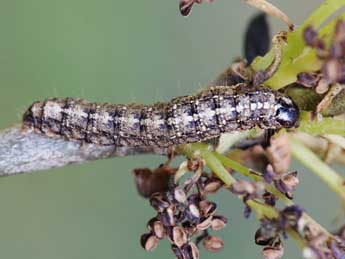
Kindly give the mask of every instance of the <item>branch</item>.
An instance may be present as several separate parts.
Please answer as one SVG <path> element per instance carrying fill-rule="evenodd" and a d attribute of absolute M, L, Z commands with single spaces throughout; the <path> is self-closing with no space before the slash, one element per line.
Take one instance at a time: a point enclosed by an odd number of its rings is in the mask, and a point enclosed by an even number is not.
<path fill-rule="evenodd" d="M 139 148 L 116 148 L 113 146 L 104 146 L 82 143 L 78 141 L 69 141 L 59 138 L 55 139 L 33 132 L 23 132 L 18 125 L 10 128 L 0 131 L 0 176 L 6 176 L 60 167 L 75 163 L 81 163 L 92 160 L 114 157 L 115 156 L 122 156 L 148 153 L 165 154 L 166 150 L 151 147 Z"/>

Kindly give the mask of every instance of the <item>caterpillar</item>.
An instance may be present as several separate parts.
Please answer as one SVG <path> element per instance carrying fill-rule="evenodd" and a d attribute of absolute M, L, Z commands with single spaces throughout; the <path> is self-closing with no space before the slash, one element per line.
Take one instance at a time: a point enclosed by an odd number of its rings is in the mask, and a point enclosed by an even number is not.
<path fill-rule="evenodd" d="M 114 145 L 118 147 L 140 147 L 151 146 L 164 148 L 176 145 L 202 141 L 217 137 L 222 133 L 250 129 L 254 127 L 265 129 L 271 129 L 290 128 L 296 126 L 299 116 L 299 111 L 292 99 L 280 93 L 264 87 L 251 88 L 242 82 L 234 86 L 221 86 L 211 87 L 194 95 L 178 97 L 166 103 L 158 103 L 151 105 L 94 103 L 82 99 L 64 98 L 53 98 L 42 101 L 35 102 L 28 108 L 23 117 L 23 128 L 33 130 L 51 137 L 63 137 L 69 140 L 77 140 L 100 145 Z"/>

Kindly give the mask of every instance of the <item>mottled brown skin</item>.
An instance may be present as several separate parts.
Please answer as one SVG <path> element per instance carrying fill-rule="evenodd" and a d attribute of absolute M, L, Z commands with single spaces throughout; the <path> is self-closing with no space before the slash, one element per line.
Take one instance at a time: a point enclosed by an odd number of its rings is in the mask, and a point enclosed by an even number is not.
<path fill-rule="evenodd" d="M 243 84 L 239 84 L 235 86 L 222 86 L 212 87 L 192 96 L 178 97 L 167 103 L 158 103 L 151 105 L 130 104 L 126 105 L 103 104 L 93 103 L 80 99 L 67 98 L 61 99 L 56 98 L 48 99 L 42 102 L 35 102 L 25 113 L 23 119 L 23 129 L 33 129 L 50 137 L 60 136 L 71 139 L 102 145 L 114 145 L 120 147 L 132 147 L 155 146 L 164 148 L 180 144 L 202 141 L 217 137 L 222 133 L 249 129 L 255 127 L 277 129 L 284 127 L 294 127 L 298 118 L 298 110 L 291 99 L 269 89 L 262 87 L 258 89 L 250 88 Z"/>

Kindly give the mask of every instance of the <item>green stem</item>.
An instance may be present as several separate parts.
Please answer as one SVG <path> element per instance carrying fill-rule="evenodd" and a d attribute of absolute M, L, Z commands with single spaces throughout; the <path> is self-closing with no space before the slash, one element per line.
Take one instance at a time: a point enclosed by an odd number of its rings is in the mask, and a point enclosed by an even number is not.
<path fill-rule="evenodd" d="M 313 135 L 317 135 L 334 134 L 338 135 L 345 136 L 345 120 L 327 117 L 322 118 L 319 122 L 317 119 L 312 119 L 312 113 L 310 112 L 302 112 L 300 118 L 300 124 L 298 128 L 298 131 L 304 132 Z"/>
<path fill-rule="evenodd" d="M 324 182 L 341 198 L 344 203 L 345 201 L 345 183 L 343 178 L 336 172 L 330 167 L 322 161 L 319 157 L 306 147 L 298 140 L 292 137 L 290 139 L 290 144 L 293 156 L 312 172 L 316 175 Z"/>
<path fill-rule="evenodd" d="M 178 148 L 178 152 L 181 153 L 185 154 L 188 158 L 193 158 L 191 157 L 199 156 L 203 159 L 204 159 L 207 165 L 217 176 L 220 179 L 228 186 L 231 186 L 236 180 L 224 167 L 211 150 L 210 150 L 208 145 L 200 143 L 196 143 L 192 144 L 189 144 L 181 146 Z"/>

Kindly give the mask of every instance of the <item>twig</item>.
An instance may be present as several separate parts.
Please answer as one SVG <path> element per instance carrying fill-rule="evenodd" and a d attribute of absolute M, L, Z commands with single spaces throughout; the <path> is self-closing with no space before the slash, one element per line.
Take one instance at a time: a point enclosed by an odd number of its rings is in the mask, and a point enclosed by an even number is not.
<path fill-rule="evenodd" d="M 18 125 L 0 132 L 0 176 L 6 176 L 60 167 L 75 163 L 82 163 L 87 161 L 112 157 L 138 154 L 151 153 L 164 154 L 168 151 L 151 147 L 141 148 L 121 148 L 115 149 L 114 146 L 102 146 L 91 144 L 86 144 L 76 141 L 68 141 L 60 138 L 56 139 L 47 137 L 33 132 L 23 132 Z"/>

